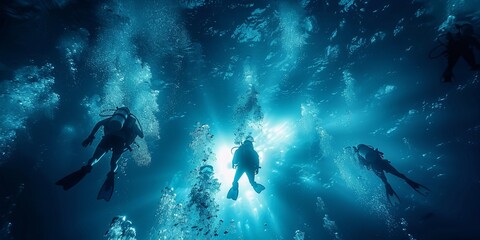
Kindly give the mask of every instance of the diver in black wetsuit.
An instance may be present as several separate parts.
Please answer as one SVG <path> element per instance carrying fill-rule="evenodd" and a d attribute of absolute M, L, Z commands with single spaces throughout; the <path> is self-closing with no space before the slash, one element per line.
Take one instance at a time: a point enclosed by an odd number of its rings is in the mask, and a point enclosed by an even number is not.
<path fill-rule="evenodd" d="M 480 64 L 477 63 L 475 59 L 474 48 L 480 49 L 480 43 L 475 37 L 473 26 L 470 24 L 466 23 L 464 24 L 455 24 L 455 26 L 459 31 L 455 34 L 448 32 L 446 36 L 447 43 L 442 45 L 445 45 L 446 49 L 442 54 L 447 56 L 448 63 L 446 68 L 443 73 L 442 77 L 444 82 L 451 82 L 453 77 L 453 69 L 461 56 L 468 64 L 471 68 L 471 70 L 480 70 Z"/>
<path fill-rule="evenodd" d="M 398 177 L 404 180 L 416 191 L 422 195 L 426 195 L 430 190 L 426 187 L 420 184 L 415 182 L 408 178 L 393 167 L 388 160 L 384 159 L 384 154 L 377 149 L 375 149 L 371 146 L 363 144 L 358 145 L 353 147 L 354 152 L 360 164 L 366 167 L 371 170 L 381 179 L 385 186 L 388 201 L 393 205 L 399 202 L 399 198 L 391 186 L 388 182 L 384 172 L 389 173 Z"/>
<path fill-rule="evenodd" d="M 244 173 L 246 173 L 250 183 L 256 192 L 258 193 L 262 192 L 265 188 L 264 186 L 260 184 L 255 182 L 255 175 L 258 174 L 259 167 L 259 157 L 258 153 L 254 150 L 253 145 L 253 137 L 248 136 L 241 146 L 235 151 L 234 156 L 232 162 L 232 167 L 237 169 L 236 171 L 232 186 L 227 195 L 228 199 L 236 200 L 238 197 L 238 181 Z"/>
<path fill-rule="evenodd" d="M 79 170 L 67 176 L 56 182 L 56 184 L 62 186 L 66 190 L 70 189 L 80 181 L 85 175 L 91 171 L 93 165 L 97 163 L 102 158 L 104 154 L 111 150 L 112 151 L 112 155 L 110 163 L 110 171 L 107 175 L 107 179 L 101 189 L 96 199 L 102 199 L 109 201 L 113 192 L 114 176 L 117 166 L 118 160 L 126 150 L 131 150 L 130 146 L 134 141 L 137 136 L 143 138 L 144 136 L 143 132 L 136 123 L 138 120 L 130 112 L 128 108 L 123 107 L 121 108 L 117 108 L 115 112 L 112 116 L 102 120 L 97 123 L 87 138 L 82 142 L 82 146 L 86 147 L 92 144 L 96 132 L 103 126 L 104 130 L 104 136 L 97 146 L 93 155 L 88 161 L 88 163 Z"/>

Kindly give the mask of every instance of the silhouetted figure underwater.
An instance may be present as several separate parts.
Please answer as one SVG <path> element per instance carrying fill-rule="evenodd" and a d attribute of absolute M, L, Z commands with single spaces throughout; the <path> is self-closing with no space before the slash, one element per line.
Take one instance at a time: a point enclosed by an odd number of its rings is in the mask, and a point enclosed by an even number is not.
<path fill-rule="evenodd" d="M 137 136 L 143 138 L 144 136 L 143 132 L 137 123 L 138 122 L 137 118 L 133 115 L 127 107 L 116 108 L 114 113 L 107 118 L 100 121 L 96 124 L 88 137 L 82 142 L 82 146 L 85 147 L 91 145 L 95 137 L 95 133 L 103 126 L 104 134 L 101 141 L 97 146 L 93 155 L 88 161 L 88 163 L 80 169 L 70 174 L 55 183 L 62 186 L 64 190 L 68 190 L 78 183 L 85 175 L 91 171 L 93 165 L 97 163 L 102 158 L 104 154 L 111 150 L 112 151 L 112 155 L 110 163 L 110 171 L 107 175 L 107 178 L 100 191 L 98 194 L 97 199 L 102 199 L 109 201 L 113 193 L 114 181 L 114 177 L 117 167 L 117 163 L 122 154 L 126 151 L 131 149 L 130 145 L 133 144 Z"/>
<path fill-rule="evenodd" d="M 236 169 L 236 171 L 232 185 L 232 186 L 227 195 L 228 199 L 236 200 L 238 197 L 238 191 L 239 187 L 238 182 L 242 175 L 246 173 L 250 183 L 256 192 L 258 193 L 262 192 L 265 188 L 264 186 L 260 184 L 255 182 L 255 176 L 258 172 L 260 167 L 259 164 L 259 157 L 258 153 L 254 149 L 253 144 L 254 140 L 252 136 L 247 136 L 246 139 L 235 152 L 233 157 L 232 164 L 232 168 Z"/>
<path fill-rule="evenodd" d="M 408 178 L 393 167 L 388 160 L 384 159 L 384 154 L 371 146 L 363 144 L 359 144 L 356 146 L 352 146 L 357 159 L 361 165 L 365 166 L 368 170 L 372 170 L 382 181 L 385 185 L 387 198 L 389 202 L 393 205 L 398 204 L 400 200 L 398 196 L 391 186 L 388 182 L 384 172 L 389 173 L 398 177 L 404 180 L 416 191 L 422 195 L 426 195 L 430 190 L 426 187 Z"/>
<path fill-rule="evenodd" d="M 440 45 L 431 50 L 429 56 L 431 59 L 436 58 L 442 56 L 446 56 L 448 62 L 446 67 L 443 73 L 442 78 L 443 82 L 451 82 L 454 76 L 453 69 L 461 56 L 467 62 L 471 69 L 476 71 L 480 70 L 480 64 L 477 63 L 475 59 L 474 48 L 480 49 L 480 43 L 476 37 L 473 26 L 467 22 L 462 24 L 455 24 L 455 28 L 459 31 L 456 33 L 448 32 L 441 36 L 445 37 L 446 42 L 439 41 Z M 447 48 L 442 52 L 436 56 L 432 56 L 436 50 L 441 47 Z"/>

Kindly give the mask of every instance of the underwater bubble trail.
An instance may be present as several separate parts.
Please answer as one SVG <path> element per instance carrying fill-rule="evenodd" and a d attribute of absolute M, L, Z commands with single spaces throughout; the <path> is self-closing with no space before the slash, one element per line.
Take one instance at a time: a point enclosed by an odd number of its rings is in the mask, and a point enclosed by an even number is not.
<path fill-rule="evenodd" d="M 296 229 L 295 234 L 293 238 L 295 240 L 304 240 L 305 236 L 305 232 L 299 231 L 301 230 L 297 230 Z"/>
<path fill-rule="evenodd" d="M 16 207 L 17 203 L 16 203 L 19 197 L 23 192 L 25 187 L 24 184 L 19 184 L 15 192 L 7 196 L 0 200 L 0 211 L 1 209 L 0 216 L 0 238 L 6 240 L 13 240 L 12 231 L 13 226 L 14 228 L 14 223 L 11 219 Z"/>
<path fill-rule="evenodd" d="M 405 218 L 401 217 L 403 218 L 400 218 L 400 224 L 402 228 L 402 230 L 408 238 L 410 240 L 416 240 L 416 238 L 414 238 L 412 234 L 408 233 L 408 223 L 405 219 Z"/>
<path fill-rule="evenodd" d="M 156 212 L 156 221 L 154 226 L 150 232 L 150 240 L 171 239 L 183 239 L 183 231 L 185 231 L 186 225 L 186 216 L 183 212 L 183 205 L 177 202 L 175 193 L 173 188 L 165 187 L 162 191 L 161 200 L 160 198 L 159 206 Z"/>
<path fill-rule="evenodd" d="M 58 45 L 59 50 L 63 53 L 73 79 L 72 87 L 77 85 L 78 83 L 76 76 L 78 69 L 78 62 L 81 58 L 83 53 L 87 47 L 90 34 L 85 28 L 79 28 L 81 29 L 67 31 L 60 39 Z"/>
<path fill-rule="evenodd" d="M 135 55 L 135 36 L 136 30 L 134 24 L 109 24 L 107 15 L 105 24 L 106 26 L 100 34 L 99 39 L 91 51 L 91 58 L 88 60 L 90 65 L 97 71 L 103 73 L 104 79 L 97 79 L 102 81 L 106 81 L 103 91 L 103 95 L 99 97 L 93 96 L 85 99 L 84 103 L 91 115 L 92 123 L 101 119 L 96 115 L 102 110 L 113 109 L 116 107 L 127 106 L 134 113 L 141 123 L 146 138 L 160 139 L 160 129 L 158 120 L 156 117 L 160 110 L 157 101 L 160 91 L 153 88 L 152 76 L 151 69 L 148 63 L 144 62 Z M 140 147 L 133 152 L 133 158 L 138 166 L 146 166 L 150 164 L 151 158 L 149 147 L 145 139 L 138 139 L 137 142 Z M 110 9 L 118 15 L 137 21 L 138 16 L 125 6 L 120 4 L 111 3 L 105 7 Z M 105 14 L 100 8 L 100 14 Z"/>
<path fill-rule="evenodd" d="M 214 147 L 214 137 L 210 129 L 209 125 L 197 123 L 194 130 L 190 134 L 192 140 L 189 145 L 192 152 L 192 156 L 189 160 L 189 165 L 193 168 L 188 177 L 190 186 L 188 195 L 186 201 L 180 203 L 176 201 L 176 195 L 173 188 L 166 188 L 163 190 L 159 208 L 157 211 L 157 221 L 156 226 L 151 230 L 151 239 L 209 239 L 221 235 L 223 230 L 223 236 L 230 231 L 223 226 L 224 219 L 218 219 L 219 207 L 216 199 L 216 195 L 220 188 L 220 184 L 214 176 L 214 169 L 212 165 L 216 163 L 216 157 L 213 151 Z"/>
<path fill-rule="evenodd" d="M 246 137 L 256 131 L 262 129 L 262 123 L 264 116 L 262 109 L 259 102 L 259 93 L 257 90 L 257 80 L 256 73 L 249 62 L 247 61 L 244 66 L 244 78 L 246 85 L 247 89 L 244 94 L 240 95 L 235 108 L 234 117 L 234 121 L 236 125 L 234 133 L 234 143 L 238 145 L 242 143 L 245 138 Z"/>
<path fill-rule="evenodd" d="M 109 240 L 137 240 L 136 235 L 136 231 L 131 221 L 126 219 L 126 216 L 117 216 L 112 219 L 110 226 L 110 227 L 106 232 L 104 236 L 105 237 Z"/>
<path fill-rule="evenodd" d="M 13 81 L 2 81 L 0 85 L 0 104 L 5 110 L 0 112 L 0 116 L 3 120 L 0 123 L 0 163 L 8 157 L 17 135 L 17 131 L 26 128 L 26 122 L 33 116 L 38 113 L 43 113 L 49 118 L 53 117 L 54 111 L 60 100 L 60 95 L 52 90 L 56 80 L 53 76 L 54 65 L 49 62 L 42 66 L 37 66 L 33 65 L 20 68 L 15 71 Z"/>

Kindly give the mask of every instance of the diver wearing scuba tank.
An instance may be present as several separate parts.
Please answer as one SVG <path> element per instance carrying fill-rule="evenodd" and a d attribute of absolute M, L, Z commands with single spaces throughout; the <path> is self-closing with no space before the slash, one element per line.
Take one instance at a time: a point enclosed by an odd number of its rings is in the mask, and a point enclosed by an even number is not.
<path fill-rule="evenodd" d="M 138 135 L 141 138 L 145 137 L 136 117 L 133 115 L 127 107 L 116 108 L 114 113 L 107 118 L 100 121 L 96 124 L 87 138 L 82 142 L 82 146 L 85 147 L 91 145 L 95 137 L 96 132 L 103 126 L 104 132 L 102 139 L 97 146 L 93 155 L 88 161 L 88 163 L 79 170 L 65 177 L 55 184 L 63 186 L 64 190 L 68 190 L 80 181 L 87 173 L 91 171 L 93 165 L 97 163 L 108 151 L 112 150 L 112 155 L 110 163 L 110 171 L 107 175 L 107 179 L 102 187 L 97 199 L 102 199 L 109 201 L 113 191 L 113 185 L 114 175 L 117 168 L 117 163 L 122 154 L 128 149 L 131 149 L 130 146 L 135 140 Z"/>
<path fill-rule="evenodd" d="M 259 163 L 259 157 L 258 153 L 254 150 L 253 144 L 254 140 L 252 136 L 247 136 L 245 140 L 241 146 L 235 151 L 234 156 L 232 160 L 232 168 L 236 169 L 236 171 L 232 185 L 230 189 L 227 194 L 228 199 L 236 200 L 238 198 L 239 190 L 238 192 L 239 186 L 238 181 L 244 173 L 247 175 L 249 181 L 253 188 L 257 193 L 261 193 L 266 188 L 261 184 L 257 183 L 255 180 L 255 176 L 260 168 Z"/>
<path fill-rule="evenodd" d="M 432 49 L 429 54 L 429 58 L 434 59 L 442 56 L 446 56 L 447 60 L 447 65 L 442 75 L 443 82 L 451 82 L 454 77 L 453 70 L 459 59 L 463 58 L 467 63 L 470 66 L 471 70 L 478 71 L 480 70 L 480 64 L 476 62 L 475 56 L 474 49 L 480 50 L 480 43 L 477 37 L 479 37 L 475 34 L 473 26 L 469 23 L 458 24 L 458 22 L 455 26 L 457 33 L 450 32 L 440 35 L 445 37 L 445 41 L 441 41 L 438 37 L 439 45 Z M 445 48 L 446 49 L 439 54 L 435 54 L 437 52 L 437 49 Z"/>

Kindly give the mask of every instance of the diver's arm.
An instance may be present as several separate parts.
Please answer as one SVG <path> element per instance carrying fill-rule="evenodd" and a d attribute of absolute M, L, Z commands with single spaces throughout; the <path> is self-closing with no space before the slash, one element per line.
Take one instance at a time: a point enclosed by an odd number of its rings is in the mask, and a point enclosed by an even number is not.
<path fill-rule="evenodd" d="M 356 156 L 359 161 L 362 165 L 366 165 L 366 159 L 358 153 L 357 152 Z"/>
<path fill-rule="evenodd" d="M 110 118 L 108 118 L 103 120 L 102 120 L 97 123 L 92 130 L 89 136 L 90 137 L 94 137 L 96 133 L 100 127 L 105 125 L 108 120 L 110 120 Z"/>
<path fill-rule="evenodd" d="M 378 155 L 379 156 L 383 159 L 384 155 L 385 154 L 377 149 L 379 148 L 375 148 L 375 150 L 374 150 Z"/>
<path fill-rule="evenodd" d="M 238 163 L 238 149 L 237 149 L 234 154 L 232 161 L 232 168 L 236 168 L 235 167 Z"/>
<path fill-rule="evenodd" d="M 92 131 L 88 137 L 83 141 L 82 142 L 82 146 L 86 147 L 92 144 L 93 141 L 95 137 L 94 136 L 95 134 L 101 126 L 105 125 L 105 124 L 109 119 L 109 118 L 98 122 L 94 127 L 92 130 Z"/>
<path fill-rule="evenodd" d="M 255 157 L 254 162 L 255 160 L 254 164 L 255 162 L 255 166 L 254 170 L 255 169 L 254 173 L 257 174 L 259 173 L 260 166 L 259 165 L 259 156 L 257 152 L 255 151 L 254 150 Z"/>
<path fill-rule="evenodd" d="M 374 172 L 382 181 L 385 185 L 389 185 L 389 184 L 386 177 L 384 172 L 383 170 L 379 171 L 378 170 L 374 170 Z"/>

